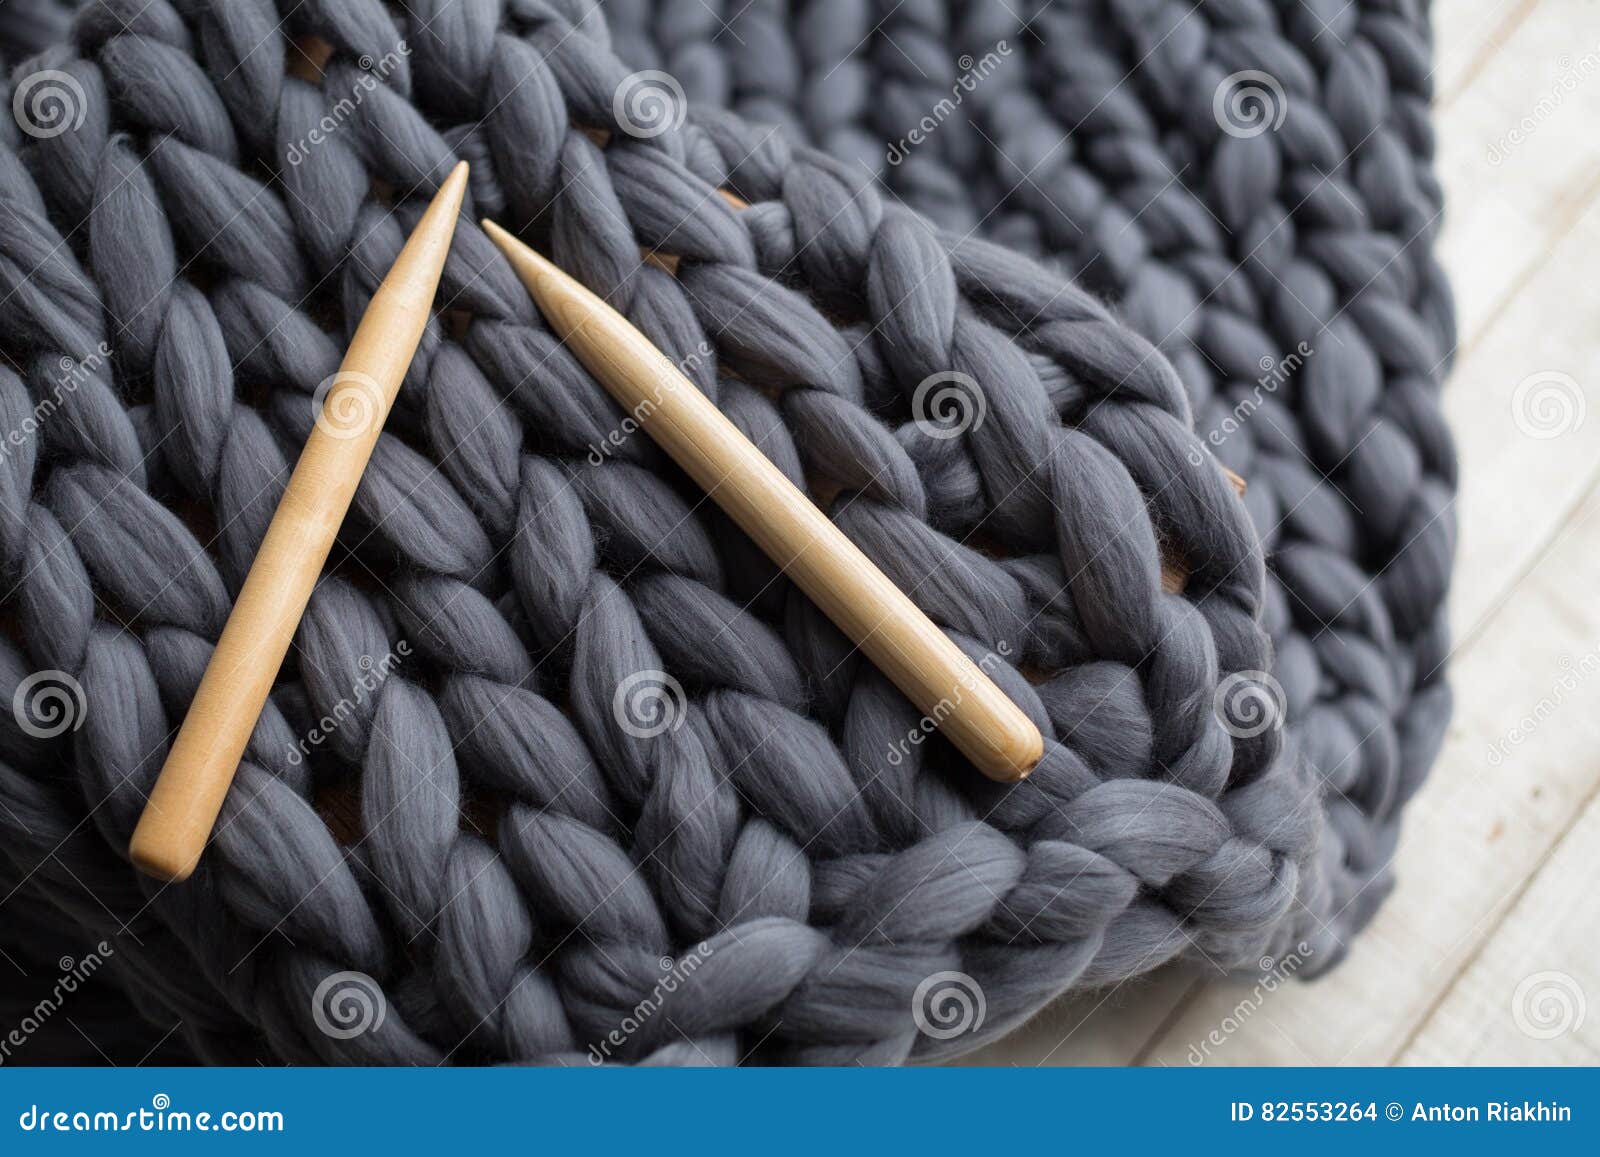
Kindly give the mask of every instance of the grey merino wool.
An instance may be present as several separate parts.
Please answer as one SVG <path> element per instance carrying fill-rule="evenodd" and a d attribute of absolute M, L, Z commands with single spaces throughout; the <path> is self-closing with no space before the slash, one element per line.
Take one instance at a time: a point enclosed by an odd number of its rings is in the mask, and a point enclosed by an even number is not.
<path fill-rule="evenodd" d="M 0 942 L 49 935 L 75 958 L 103 941 L 113 994 L 96 1039 L 213 1063 L 896 1063 L 947 1058 L 1006 1032 L 1051 1000 L 1185 961 L 1216 975 L 1296 951 L 1306 977 L 1333 966 L 1388 892 L 1402 809 L 1434 761 L 1450 711 L 1444 603 L 1454 545 L 1455 460 L 1438 393 L 1455 342 L 1449 292 L 1432 254 L 1441 202 L 1431 163 L 1427 6 L 1410 0 L 1030 0 L 1017 4 L 924 0 L 407 0 L 100 0 L 70 22 L 3 32 L 11 94 L 51 82 L 72 102 L 64 132 L 0 125 L 0 556 L 8 629 L 1 645 L 0 846 Z M 627 315 L 1033 718 L 1047 739 L 1043 763 L 1013 787 L 982 778 L 617 408 L 547 328 L 476 219 L 513 228 Z M 352 329 L 429 195 L 459 158 L 472 162 L 471 188 L 430 325 L 195 877 L 166 887 L 134 872 L 126 844 Z M 959 1032 L 929 1031 L 928 985 L 951 975 L 981 997 L 983 1014 Z M 43 727 L 24 708 L 42 673 L 64 688 L 65 723 Z M 1233 122 L 1230 84 L 1257 75 L 1268 122 Z M 971 408 L 953 428 L 925 412 L 930 381 Z M 319 84 L 294 67 L 305 35 L 333 46 Z M 657 124 L 634 121 L 640 79 L 657 85 Z M 1163 555 L 1185 561 L 1185 590 L 1162 589 Z M 642 247 L 678 257 L 676 276 L 640 259 Z M 1240 500 L 1218 461 L 1248 480 Z"/>

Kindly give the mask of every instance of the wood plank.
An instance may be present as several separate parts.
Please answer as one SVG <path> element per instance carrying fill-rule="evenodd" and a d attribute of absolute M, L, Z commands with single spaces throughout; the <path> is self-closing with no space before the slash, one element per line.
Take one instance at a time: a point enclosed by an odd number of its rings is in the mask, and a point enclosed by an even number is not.
<path fill-rule="evenodd" d="M 1571 5 L 1548 0 L 1529 11 L 1509 8 L 1505 25 L 1513 34 L 1492 42 L 1494 56 L 1474 63 L 1471 84 L 1437 109 L 1438 173 L 1447 193 L 1445 225 L 1439 251 L 1456 293 L 1462 348 L 1470 352 L 1496 313 L 1505 308 L 1588 204 L 1600 170 L 1600 135 L 1592 131 L 1600 110 L 1600 36 L 1576 36 Z M 1442 21 L 1458 19 L 1453 4 L 1434 6 Z"/>
<path fill-rule="evenodd" d="M 1575 693 L 1556 690 L 1573 670 L 1600 667 L 1600 608 L 1589 595 L 1600 578 L 1600 488 L 1594 488 L 1551 550 L 1538 561 L 1457 666 L 1458 711 L 1439 765 L 1409 812 L 1398 863 L 1399 888 L 1340 968 L 1318 982 L 1280 989 L 1235 1035 L 1238 1046 L 1217 1058 L 1222 1064 L 1384 1063 L 1393 1058 L 1517 897 L 1523 880 L 1541 863 L 1600 781 L 1599 669 L 1587 676 Z M 1182 1064 L 1189 1046 L 1222 1019 L 1239 996 L 1234 987 L 1212 986 L 1182 1012 L 1150 1054 L 1154 1063 Z M 1542 711 L 1541 702 L 1560 696 L 1559 714 L 1528 729 L 1524 718 Z"/>
<path fill-rule="evenodd" d="M 1402 1064 L 1600 1065 L 1600 971 L 1593 952 L 1600 939 L 1600 876 L 1596 869 L 1596 852 L 1600 847 L 1600 796 L 1596 794 L 1491 938 L 1447 992 L 1399 1058 Z M 1596 692 L 1591 692 L 1587 706 L 1591 711 Z M 1571 710 L 1586 709 L 1573 702 Z"/>
<path fill-rule="evenodd" d="M 1600 330 L 1600 292 L 1593 284 L 1592 255 L 1600 244 L 1600 206 L 1597 202 L 1574 227 L 1532 284 L 1509 305 L 1484 341 L 1458 367 L 1444 407 L 1461 453 L 1461 487 L 1456 506 L 1463 526 L 1452 592 L 1452 619 L 1459 643 L 1467 642 L 1510 591 L 1532 555 L 1555 533 L 1588 485 L 1600 456 L 1600 352 L 1593 335 Z M 1553 408 L 1542 416 L 1534 399 L 1544 390 Z M 1559 418 L 1561 405 L 1571 407 L 1571 417 Z"/>
<path fill-rule="evenodd" d="M 1433 6 L 1435 57 L 1434 75 L 1436 97 L 1441 109 L 1471 84 L 1482 69 L 1513 36 L 1517 27 L 1538 4 L 1540 0 L 1452 0 Z"/>

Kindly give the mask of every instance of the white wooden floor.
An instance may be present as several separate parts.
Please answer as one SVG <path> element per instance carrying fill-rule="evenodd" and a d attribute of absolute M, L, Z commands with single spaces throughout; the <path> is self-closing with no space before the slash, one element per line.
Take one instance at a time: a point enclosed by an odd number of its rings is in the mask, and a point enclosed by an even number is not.
<path fill-rule="evenodd" d="M 1339 969 L 1317 982 L 1288 984 L 1266 994 L 1171 972 L 1088 999 L 1064 1002 L 964 1064 L 1189 1064 L 1206 1038 L 1211 1064 L 1600 1064 L 1600 604 L 1600 4 L 1592 0 L 1434 0 L 1440 172 L 1449 197 L 1442 254 L 1458 299 L 1461 347 L 1444 405 L 1462 452 L 1461 543 L 1453 592 L 1455 719 L 1437 768 L 1409 811 L 1398 863 L 1399 888 Z M 1542 386 L 1583 408 L 1545 414 L 1560 433 L 1541 439 L 1519 429 L 1512 408 Z"/>

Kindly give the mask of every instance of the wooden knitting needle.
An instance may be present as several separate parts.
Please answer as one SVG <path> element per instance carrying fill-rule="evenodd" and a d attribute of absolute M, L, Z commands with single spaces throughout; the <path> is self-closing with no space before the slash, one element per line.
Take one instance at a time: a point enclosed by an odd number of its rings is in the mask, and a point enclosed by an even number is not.
<path fill-rule="evenodd" d="M 1162 591 L 1169 594 L 1182 594 L 1187 587 L 1189 572 L 1185 561 L 1172 550 L 1168 549 L 1163 552 L 1161 578 Z M 640 253 L 644 260 L 671 275 L 676 275 L 679 262 L 678 257 L 644 248 Z M 719 196 L 736 211 L 748 208 L 748 203 L 734 194 L 724 189 L 717 189 Z M 1243 478 L 1230 469 L 1224 466 L 1222 470 L 1239 495 L 1243 495 L 1246 484 Z"/>
<path fill-rule="evenodd" d="M 1043 737 L 1028 716 L 889 579 L 642 334 L 593 293 L 490 221 L 482 226 L 502 250 L 557 334 L 616 400 L 828 616 L 987 777 L 1007 782 L 1023 779 L 1043 755 Z"/>
<path fill-rule="evenodd" d="M 238 765 L 381 432 L 382 425 L 426 326 L 466 189 L 468 166 L 462 161 L 445 180 L 371 300 L 341 364 L 203 676 L 189 710 L 132 837 L 129 857 L 143 872 L 163 880 L 180 881 L 190 876 L 208 839 Z"/>

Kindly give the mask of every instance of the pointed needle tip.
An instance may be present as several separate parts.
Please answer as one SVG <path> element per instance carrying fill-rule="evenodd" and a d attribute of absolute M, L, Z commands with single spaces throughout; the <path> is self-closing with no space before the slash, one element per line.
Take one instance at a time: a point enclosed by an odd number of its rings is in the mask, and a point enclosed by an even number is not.
<path fill-rule="evenodd" d="M 527 271 L 535 271 L 547 275 L 554 275 L 564 282 L 570 280 L 567 275 L 536 250 L 496 223 L 486 218 L 479 223 L 517 272 L 537 301 L 541 289 L 528 278 Z"/>
<path fill-rule="evenodd" d="M 462 160 L 455 165 L 437 191 L 433 200 L 436 205 L 449 206 L 451 218 L 457 214 L 464 200 L 467 184 L 469 168 L 468 162 Z"/>
<path fill-rule="evenodd" d="M 415 225 L 379 287 L 385 291 L 385 304 L 380 304 L 375 296 L 363 318 L 363 325 L 377 311 L 376 326 L 390 325 L 388 310 L 397 310 L 396 317 L 430 309 L 454 238 L 456 225 L 467 189 L 467 165 L 464 161 L 457 164 L 435 193 Z"/>

